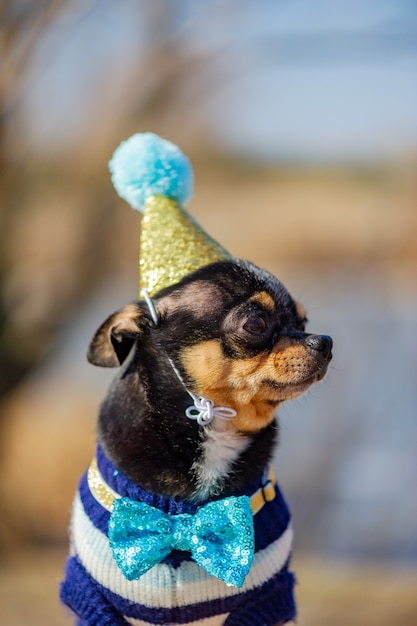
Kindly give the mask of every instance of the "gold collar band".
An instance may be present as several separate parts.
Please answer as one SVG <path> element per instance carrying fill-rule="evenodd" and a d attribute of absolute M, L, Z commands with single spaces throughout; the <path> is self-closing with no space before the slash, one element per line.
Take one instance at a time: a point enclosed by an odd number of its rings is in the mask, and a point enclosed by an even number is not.
<path fill-rule="evenodd" d="M 103 479 L 98 468 L 96 459 L 94 458 L 91 463 L 88 470 L 88 483 L 90 491 L 99 504 L 104 508 L 111 512 L 115 499 L 121 497 Z M 266 476 L 265 480 L 260 488 L 250 496 L 251 506 L 253 515 L 257 514 L 263 507 L 266 502 L 272 501 L 275 497 L 275 479 L 272 467 L 270 467 Z"/>

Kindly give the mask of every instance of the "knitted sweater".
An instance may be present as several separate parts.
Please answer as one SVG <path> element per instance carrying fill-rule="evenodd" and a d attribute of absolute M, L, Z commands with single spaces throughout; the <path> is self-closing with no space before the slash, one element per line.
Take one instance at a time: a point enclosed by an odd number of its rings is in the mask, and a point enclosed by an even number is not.
<path fill-rule="evenodd" d="M 144 502 L 169 514 L 195 513 L 199 506 L 187 501 L 168 498 L 147 492 L 133 483 L 108 460 L 99 446 L 97 452 L 97 474 L 101 482 L 98 488 L 88 480 L 88 472 L 82 477 L 74 503 L 71 529 L 72 547 L 67 563 L 65 579 L 61 586 L 61 601 L 72 609 L 79 618 L 78 626 L 147 626 L 160 624 L 200 626 L 270 626 L 295 619 L 295 606 L 293 594 L 294 577 L 288 570 L 292 540 L 292 533 L 288 508 L 277 486 L 267 493 L 264 474 L 243 495 L 251 496 L 251 502 L 257 502 L 254 511 L 255 551 L 252 566 L 241 588 L 230 586 L 210 575 L 192 560 L 190 553 L 175 550 L 161 563 L 156 565 L 136 580 L 130 581 L 126 579 L 114 560 L 107 536 L 112 498 L 121 496 Z"/>

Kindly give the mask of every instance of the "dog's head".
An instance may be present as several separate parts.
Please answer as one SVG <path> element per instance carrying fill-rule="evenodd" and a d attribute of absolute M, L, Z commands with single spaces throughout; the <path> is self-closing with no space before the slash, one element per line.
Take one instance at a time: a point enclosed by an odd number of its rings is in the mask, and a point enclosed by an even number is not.
<path fill-rule="evenodd" d="M 90 345 L 88 357 L 93 364 L 110 367 L 119 366 L 130 356 L 128 366 L 129 372 L 143 372 L 143 360 L 145 353 L 147 365 L 154 369 L 154 379 L 160 373 L 167 386 L 169 374 L 168 358 L 175 364 L 187 386 L 194 394 L 208 398 L 216 405 L 231 407 L 238 413 L 232 422 L 240 432 L 258 432 L 270 422 L 280 404 L 305 392 L 311 385 L 324 377 L 332 355 L 332 339 L 325 335 L 309 334 L 305 332 L 306 316 L 304 309 L 296 303 L 282 284 L 274 276 L 245 261 L 230 260 L 209 265 L 189 275 L 179 283 L 162 291 L 154 297 L 154 303 L 158 317 L 158 325 L 154 324 L 145 303 L 141 301 L 131 304 L 112 316 L 99 328 Z M 178 388 L 178 382 L 173 377 L 171 385 Z"/>

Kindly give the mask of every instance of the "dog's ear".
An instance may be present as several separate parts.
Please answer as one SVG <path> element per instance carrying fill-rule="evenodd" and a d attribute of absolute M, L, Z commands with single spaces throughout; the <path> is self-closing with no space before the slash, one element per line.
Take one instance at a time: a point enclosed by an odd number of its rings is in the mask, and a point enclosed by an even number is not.
<path fill-rule="evenodd" d="M 127 357 L 141 332 L 138 323 L 139 317 L 144 314 L 137 304 L 129 304 L 120 311 L 110 316 L 99 328 L 96 332 L 90 344 L 87 354 L 87 358 L 90 363 L 103 367 L 117 367 L 121 365 Z"/>

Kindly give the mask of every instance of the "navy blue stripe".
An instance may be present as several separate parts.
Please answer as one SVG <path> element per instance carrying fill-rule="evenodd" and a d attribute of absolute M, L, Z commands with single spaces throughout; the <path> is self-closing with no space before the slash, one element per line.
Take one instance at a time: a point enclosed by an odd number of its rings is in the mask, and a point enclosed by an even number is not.
<path fill-rule="evenodd" d="M 100 446 L 98 446 L 96 455 L 98 468 L 106 483 L 121 496 L 130 498 L 134 500 L 144 502 L 165 512 L 172 515 L 184 513 L 194 514 L 201 505 L 180 499 L 172 498 L 152 493 L 142 488 L 131 481 L 119 470 L 114 465 L 105 455 Z"/>
<path fill-rule="evenodd" d="M 98 444 L 97 449 L 96 457 L 98 468 L 105 482 L 117 493 L 123 497 L 128 497 L 134 500 L 144 502 L 161 510 L 168 514 L 174 515 L 184 513 L 195 514 L 198 509 L 212 499 L 197 503 L 192 502 L 176 498 L 172 498 L 147 491 L 134 483 L 122 472 L 116 468 L 114 464 L 108 459 Z M 264 472 L 262 472 L 254 482 L 250 484 L 240 493 L 234 495 L 245 495 L 250 496 L 256 492 L 262 485 L 264 480 Z M 286 509 L 286 505 L 280 492 L 277 486 L 277 493 Z"/>
<path fill-rule="evenodd" d="M 277 485 L 276 487 L 276 495 L 274 500 L 265 503 L 261 510 L 254 516 L 255 544 L 255 552 L 262 550 L 269 546 L 272 542 L 276 541 L 285 531 L 288 527 L 290 522 L 290 513 L 285 501 Z"/>
<path fill-rule="evenodd" d="M 226 613 L 232 613 L 225 623 L 228 626 L 259 626 L 293 619 L 295 615 L 295 608 L 293 589 L 295 581 L 292 573 L 288 571 L 287 566 L 262 586 L 247 592 L 243 592 L 228 598 L 222 598 L 196 604 L 170 608 L 152 608 L 130 602 L 113 593 L 95 581 L 76 557 L 70 557 L 67 566 L 67 581 L 61 586 L 61 600 L 75 611 L 81 618 L 86 619 L 87 604 L 85 598 L 87 597 L 94 601 L 93 607 L 88 608 L 106 617 L 117 614 L 146 621 L 152 624 L 162 624 L 166 623 L 183 624 Z M 88 621 L 88 623 L 103 626 L 110 623 L 114 626 L 126 623 L 119 618 L 112 621 Z"/>
<path fill-rule="evenodd" d="M 85 511 L 90 520 L 91 520 L 96 528 L 106 535 L 108 534 L 108 525 L 110 517 L 110 512 L 99 504 L 89 489 L 87 472 L 85 473 L 81 479 L 79 486 L 79 495 Z"/>
<path fill-rule="evenodd" d="M 186 501 L 169 498 L 148 492 L 133 483 L 108 460 L 99 446 L 97 450 L 97 461 L 100 472 L 109 486 L 121 496 L 126 496 L 139 501 L 143 501 L 170 514 L 178 514 L 182 512 L 193 513 L 201 506 Z M 254 516 L 255 538 L 255 552 L 264 549 L 283 534 L 289 524 L 290 516 L 288 507 L 278 485 L 275 486 L 276 496 L 272 502 L 267 502 L 259 512 Z M 98 529 L 107 534 L 109 514 L 95 499 L 90 492 L 85 475 L 81 480 L 79 489 L 84 508 L 87 514 Z M 252 495 L 261 485 L 262 477 L 260 477 L 255 485 L 247 489 L 245 495 Z"/>
<path fill-rule="evenodd" d="M 254 517 L 255 541 L 255 552 L 262 550 L 278 539 L 285 531 L 289 525 L 290 515 L 288 508 L 280 492 L 277 488 L 276 493 L 276 497 L 273 501 L 265 503 L 263 507 Z M 110 513 L 100 505 L 91 493 L 88 485 L 87 474 L 82 477 L 79 486 L 79 492 L 82 504 L 87 515 L 98 530 L 107 535 Z M 181 560 L 190 560 L 189 553 L 176 551 L 165 561 L 170 563 L 176 567 L 180 564 Z"/>
<path fill-rule="evenodd" d="M 105 596 L 105 589 L 91 577 L 76 557 L 70 557 L 67 561 L 65 575 L 65 579 L 60 588 L 60 601 L 67 606 L 81 619 L 78 624 L 88 624 L 88 626 L 126 626 L 127 624 L 118 610 L 116 605 L 112 605 Z"/>

